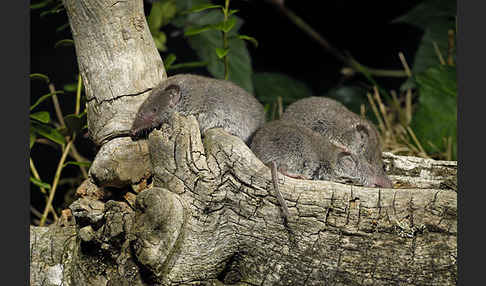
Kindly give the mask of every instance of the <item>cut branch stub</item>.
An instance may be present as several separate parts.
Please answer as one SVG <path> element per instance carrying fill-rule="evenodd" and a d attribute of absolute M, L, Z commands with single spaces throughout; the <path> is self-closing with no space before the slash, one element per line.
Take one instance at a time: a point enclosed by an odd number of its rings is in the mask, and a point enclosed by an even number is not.
<path fill-rule="evenodd" d="M 123 187 L 127 185 L 139 183 L 142 179 L 147 178 L 151 175 L 150 168 L 150 159 L 148 149 L 147 140 L 132 141 L 129 137 L 124 138 L 116 138 L 103 145 L 98 152 L 89 171 L 90 176 L 97 185 L 100 186 Z"/>
<path fill-rule="evenodd" d="M 436 189 L 383 189 L 358 187 L 323 181 L 298 180 L 279 175 L 281 191 L 290 211 L 288 225 L 284 224 L 271 182 L 270 170 L 258 160 L 241 140 L 219 129 L 207 130 L 202 142 L 195 117 L 186 118 L 175 114 L 172 126 L 164 125 L 160 130 L 154 130 L 149 137 L 149 150 L 153 167 L 155 188 L 141 192 L 155 192 L 153 202 L 144 209 L 143 213 L 151 213 L 150 208 L 161 209 L 156 200 L 171 208 L 163 212 L 169 217 L 158 218 L 152 227 L 165 230 L 152 237 L 151 244 L 144 244 L 148 253 L 162 256 L 161 260 L 151 259 L 149 267 L 160 280 L 168 284 L 174 284 L 217 279 L 226 283 L 244 282 L 252 284 L 279 285 L 311 285 L 334 284 L 386 285 L 397 283 L 405 285 L 428 284 L 455 285 L 457 269 L 455 258 L 457 254 L 457 221 L 456 192 Z"/>

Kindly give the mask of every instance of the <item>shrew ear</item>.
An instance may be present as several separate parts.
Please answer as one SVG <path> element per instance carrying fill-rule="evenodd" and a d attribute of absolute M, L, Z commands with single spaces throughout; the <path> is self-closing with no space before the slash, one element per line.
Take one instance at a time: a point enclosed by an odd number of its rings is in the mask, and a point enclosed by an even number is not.
<path fill-rule="evenodd" d="M 172 84 L 165 88 L 164 93 L 165 91 L 168 95 L 169 99 L 169 106 L 172 108 L 177 105 L 181 98 L 181 91 L 179 86 L 174 84 Z"/>
<path fill-rule="evenodd" d="M 367 139 L 370 135 L 369 136 L 369 131 L 367 127 L 365 125 L 359 124 L 356 127 L 357 134 L 359 139 L 362 140 L 367 140 Z"/>

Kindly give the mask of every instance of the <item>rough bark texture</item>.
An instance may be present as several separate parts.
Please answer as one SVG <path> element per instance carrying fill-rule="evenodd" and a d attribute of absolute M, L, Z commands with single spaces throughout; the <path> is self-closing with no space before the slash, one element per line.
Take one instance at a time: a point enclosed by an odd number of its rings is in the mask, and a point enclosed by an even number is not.
<path fill-rule="evenodd" d="M 105 0 L 63 0 L 68 15 L 75 45 L 79 68 L 83 81 L 87 98 L 87 113 L 89 136 L 98 146 L 109 142 L 97 156 L 90 171 L 90 175 L 99 185 L 110 186 L 120 186 L 140 181 L 144 177 L 143 172 L 149 168 L 147 152 L 139 151 L 148 148 L 142 146 L 145 142 L 134 144 L 127 138 L 115 141 L 111 139 L 128 134 L 138 108 L 148 95 L 151 89 L 167 77 L 162 61 L 151 36 L 144 14 L 142 0 L 119 1 Z M 139 162 L 135 166 L 128 164 L 124 159 L 128 156 L 142 158 L 142 160 L 134 160 L 129 162 Z M 134 177 L 126 178 L 128 172 Z"/>
<path fill-rule="evenodd" d="M 201 140 L 197 121 L 192 117 L 185 118 L 176 114 L 171 128 L 166 125 L 152 132 L 148 141 L 154 176 L 153 186 L 139 193 L 134 200 L 102 202 L 88 196 L 79 199 L 70 207 L 76 222 L 76 239 L 59 237 L 53 240 L 65 240 L 54 245 L 35 245 L 36 251 L 50 251 L 57 245 L 57 251 L 74 258 L 63 269 L 72 273 L 63 275 L 65 285 L 126 285 L 108 281 L 130 281 L 129 285 L 217 285 L 238 283 L 245 285 L 456 285 L 457 265 L 457 220 L 456 191 L 443 189 L 382 189 L 358 187 L 323 181 L 298 180 L 279 175 L 279 186 L 290 212 L 290 220 L 285 224 L 271 182 L 270 170 L 260 162 L 241 140 L 219 129 L 210 129 Z M 428 171 L 444 167 L 453 176 L 456 164 L 389 155 L 387 160 L 388 168 L 404 176 L 408 167 L 416 163 L 414 175 L 419 177 L 420 160 Z M 31 266 L 32 277 L 46 279 L 50 272 L 40 271 L 46 257 L 38 256 Z M 59 233 L 59 226 L 52 226 L 46 233 Z M 75 268 L 83 270 L 75 276 L 81 283 L 73 280 Z M 62 263 L 57 259 L 49 265 Z"/>

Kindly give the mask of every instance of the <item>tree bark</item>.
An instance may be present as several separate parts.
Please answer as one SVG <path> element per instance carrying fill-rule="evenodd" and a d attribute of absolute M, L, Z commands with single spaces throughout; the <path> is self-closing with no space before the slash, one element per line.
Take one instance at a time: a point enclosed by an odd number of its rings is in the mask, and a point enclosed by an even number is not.
<path fill-rule="evenodd" d="M 185 118 L 176 114 L 172 126 L 165 125 L 159 130 L 154 130 L 149 137 L 149 148 L 154 176 L 153 186 L 139 193 L 134 200 L 101 202 L 88 196 L 81 198 L 70 207 L 76 222 L 72 249 L 63 250 L 66 256 L 80 258 L 61 269 L 83 269 L 83 281 L 88 285 L 94 281 L 130 281 L 130 285 L 221 285 L 225 284 L 256 285 L 456 285 L 457 267 L 457 192 L 449 189 L 384 189 L 359 187 L 324 181 L 299 180 L 279 175 L 279 187 L 290 212 L 290 219 L 285 223 L 271 181 L 271 172 L 240 139 L 218 129 L 207 130 L 202 141 L 197 122 L 194 117 Z M 432 160 L 423 160 L 428 171 L 447 166 L 449 174 L 454 174 L 455 163 L 436 163 Z M 415 158 L 395 156 L 394 170 L 416 164 Z M 31 266 L 31 273 L 45 278 L 49 274 Z M 72 279 L 62 280 L 67 285 L 80 285 Z M 52 226 L 48 233 L 58 233 L 60 226 Z M 100 265 L 98 261 L 105 259 L 105 264 Z M 68 245 L 67 241 L 56 245 Z"/>
<path fill-rule="evenodd" d="M 88 97 L 88 117 L 90 134 L 96 144 L 103 144 L 90 169 L 90 177 L 78 190 L 79 199 L 70 206 L 71 216 L 66 212 L 59 224 L 46 227 L 31 227 L 31 285 L 398 285 L 454 285 L 457 281 L 457 211 L 456 162 L 438 161 L 385 154 L 386 168 L 397 189 L 366 188 L 324 181 L 299 180 L 279 175 L 279 188 L 291 215 L 285 221 L 271 179 L 271 172 L 239 138 L 232 136 L 220 129 L 210 129 L 201 137 L 196 119 L 175 114 L 171 125 L 164 125 L 150 134 L 148 140 L 135 141 L 123 136 L 129 128 L 136 111 L 150 89 L 166 77 L 162 64 L 143 17 L 142 1 L 64 0 L 74 37 L 78 61 Z M 146 188 L 139 183 L 140 191 L 106 188 L 112 186 L 122 187 L 140 182 L 152 175 L 154 181 Z"/>
<path fill-rule="evenodd" d="M 76 51 L 80 73 L 83 79 L 87 100 L 87 113 L 89 135 L 95 144 L 102 146 L 90 169 L 90 175 L 99 185 L 119 187 L 139 182 L 146 177 L 150 165 L 145 141 L 133 142 L 126 136 L 130 128 L 138 108 L 148 95 L 151 89 L 167 77 L 162 61 L 154 43 L 145 18 L 142 0 L 119 1 L 103 0 L 63 0 L 68 15 Z"/>

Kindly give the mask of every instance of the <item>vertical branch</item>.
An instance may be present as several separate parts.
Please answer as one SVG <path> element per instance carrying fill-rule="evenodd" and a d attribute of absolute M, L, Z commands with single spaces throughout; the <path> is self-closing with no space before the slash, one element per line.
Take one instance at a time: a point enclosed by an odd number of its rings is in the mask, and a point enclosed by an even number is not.
<path fill-rule="evenodd" d="M 39 174 L 36 169 L 33 161 L 31 157 L 30 160 L 30 168 L 34 177 L 40 181 L 42 181 Z M 51 205 L 49 209 L 53 217 L 56 222 L 58 219 L 58 217 L 55 211 Z M 47 194 L 47 192 L 43 187 L 39 187 L 41 192 L 44 194 Z"/>
<path fill-rule="evenodd" d="M 229 64 L 228 53 L 226 53 L 226 55 L 224 57 L 224 62 L 225 74 L 224 79 L 227 80 L 228 80 L 229 76 Z M 223 11 L 224 13 L 224 23 L 226 23 L 228 19 L 229 5 L 229 0 L 225 0 L 225 7 Z M 228 37 L 227 32 L 223 31 L 223 48 L 225 51 L 229 48 Z"/>
<path fill-rule="evenodd" d="M 48 200 L 41 219 L 39 225 L 39 226 L 43 226 L 46 220 L 49 209 L 51 208 L 53 199 L 59 182 L 61 172 L 64 166 L 64 163 L 73 143 L 75 138 L 74 139 L 75 136 L 68 141 L 63 151 L 62 155 L 57 167 L 53 183 L 49 195 Z"/>

